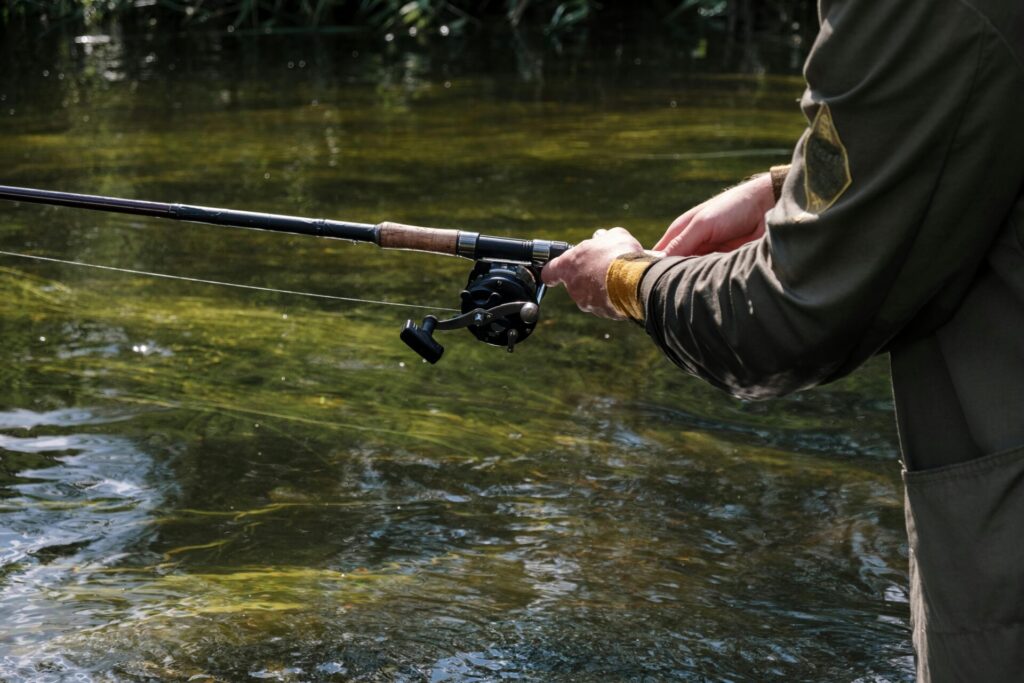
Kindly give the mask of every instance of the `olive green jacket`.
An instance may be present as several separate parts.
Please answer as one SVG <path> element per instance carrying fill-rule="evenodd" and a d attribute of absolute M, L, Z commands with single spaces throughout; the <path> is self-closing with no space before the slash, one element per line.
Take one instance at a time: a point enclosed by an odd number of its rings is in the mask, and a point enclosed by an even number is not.
<path fill-rule="evenodd" d="M 647 331 L 676 364 L 735 395 L 750 398 L 777 396 L 840 378 L 879 352 L 890 352 L 895 400 L 907 481 L 914 632 L 921 680 L 1024 681 L 1024 0 L 820 0 L 821 31 L 804 68 L 808 86 L 800 103 L 810 125 L 796 147 L 779 202 L 768 215 L 766 237 L 730 253 L 660 260 L 648 269 L 638 288 Z"/>

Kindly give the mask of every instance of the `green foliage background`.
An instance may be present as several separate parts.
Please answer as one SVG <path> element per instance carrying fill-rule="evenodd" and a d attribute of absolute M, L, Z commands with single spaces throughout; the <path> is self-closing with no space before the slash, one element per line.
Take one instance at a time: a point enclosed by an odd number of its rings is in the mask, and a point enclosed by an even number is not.
<path fill-rule="evenodd" d="M 183 27 L 222 27 L 263 30 L 294 28 L 349 29 L 380 31 L 406 31 L 414 35 L 422 31 L 439 31 L 448 36 L 485 23 L 500 23 L 514 29 L 522 25 L 539 27 L 551 35 L 577 34 L 592 28 L 643 26 L 668 32 L 685 31 L 711 27 L 735 36 L 758 31 L 791 30 L 813 22 L 815 2 L 805 0 L 656 0 L 637 8 L 636 4 L 591 0 L 7 0 L 0 9 L 0 21 L 7 27 L 25 22 L 97 24 L 109 19 L 149 21 L 155 18 L 172 20 Z"/>

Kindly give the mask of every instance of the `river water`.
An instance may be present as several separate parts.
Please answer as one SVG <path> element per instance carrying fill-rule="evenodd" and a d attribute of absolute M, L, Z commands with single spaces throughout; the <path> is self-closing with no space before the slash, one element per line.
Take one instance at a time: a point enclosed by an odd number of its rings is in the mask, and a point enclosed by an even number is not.
<path fill-rule="evenodd" d="M 834 385 L 769 403 L 737 402 L 676 371 L 635 326 L 585 317 L 560 290 L 549 293 L 537 332 L 511 355 L 457 332 L 439 334 L 447 354 L 436 367 L 421 362 L 397 338 L 405 318 L 456 305 L 469 262 L 331 241 L 3 202 L 0 206 L 0 251 L 371 301 L 349 302 L 154 278 L 0 254 L 0 681 L 193 681 L 911 681 L 901 487 L 885 359 Z M 362 36 L 123 35 L 115 29 L 78 36 L 58 27 L 33 40 L 7 36 L 0 52 L 0 183 L 371 222 L 390 220 L 578 242 L 598 227 L 624 224 L 649 245 L 678 213 L 723 187 L 785 159 L 803 123 L 795 102 L 802 86 L 791 59 L 762 75 L 737 75 L 643 40 L 569 47 L 526 39 L 404 41 Z"/>

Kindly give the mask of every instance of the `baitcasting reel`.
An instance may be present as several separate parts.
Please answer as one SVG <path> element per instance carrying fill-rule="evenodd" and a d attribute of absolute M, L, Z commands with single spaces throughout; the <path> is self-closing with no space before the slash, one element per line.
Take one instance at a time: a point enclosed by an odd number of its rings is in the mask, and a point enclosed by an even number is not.
<path fill-rule="evenodd" d="M 540 269 L 515 263 L 482 261 L 477 261 L 461 294 L 461 314 L 446 320 L 438 320 L 437 316 L 427 315 L 419 327 L 409 319 L 401 333 L 401 339 L 424 359 L 433 364 L 441 358 L 445 348 L 432 337 L 435 330 L 451 330 L 465 327 L 478 339 L 488 344 L 505 347 L 511 353 L 516 344 L 527 338 L 533 331 L 539 318 L 539 304 L 546 288 L 540 281 Z"/>

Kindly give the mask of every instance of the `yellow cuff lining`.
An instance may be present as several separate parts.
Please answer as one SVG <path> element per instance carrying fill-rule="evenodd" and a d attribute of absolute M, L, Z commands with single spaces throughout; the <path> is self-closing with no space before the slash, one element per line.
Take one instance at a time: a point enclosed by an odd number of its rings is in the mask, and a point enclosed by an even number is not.
<path fill-rule="evenodd" d="M 777 203 L 781 197 L 782 188 L 790 170 L 791 164 L 776 166 L 770 168 L 770 173 L 774 197 Z"/>
<path fill-rule="evenodd" d="M 639 294 L 639 286 L 647 270 L 658 258 L 645 253 L 643 254 L 630 254 L 618 257 L 611 263 L 606 276 L 606 288 L 612 304 L 621 313 L 636 321 L 644 321 L 645 313 Z"/>

